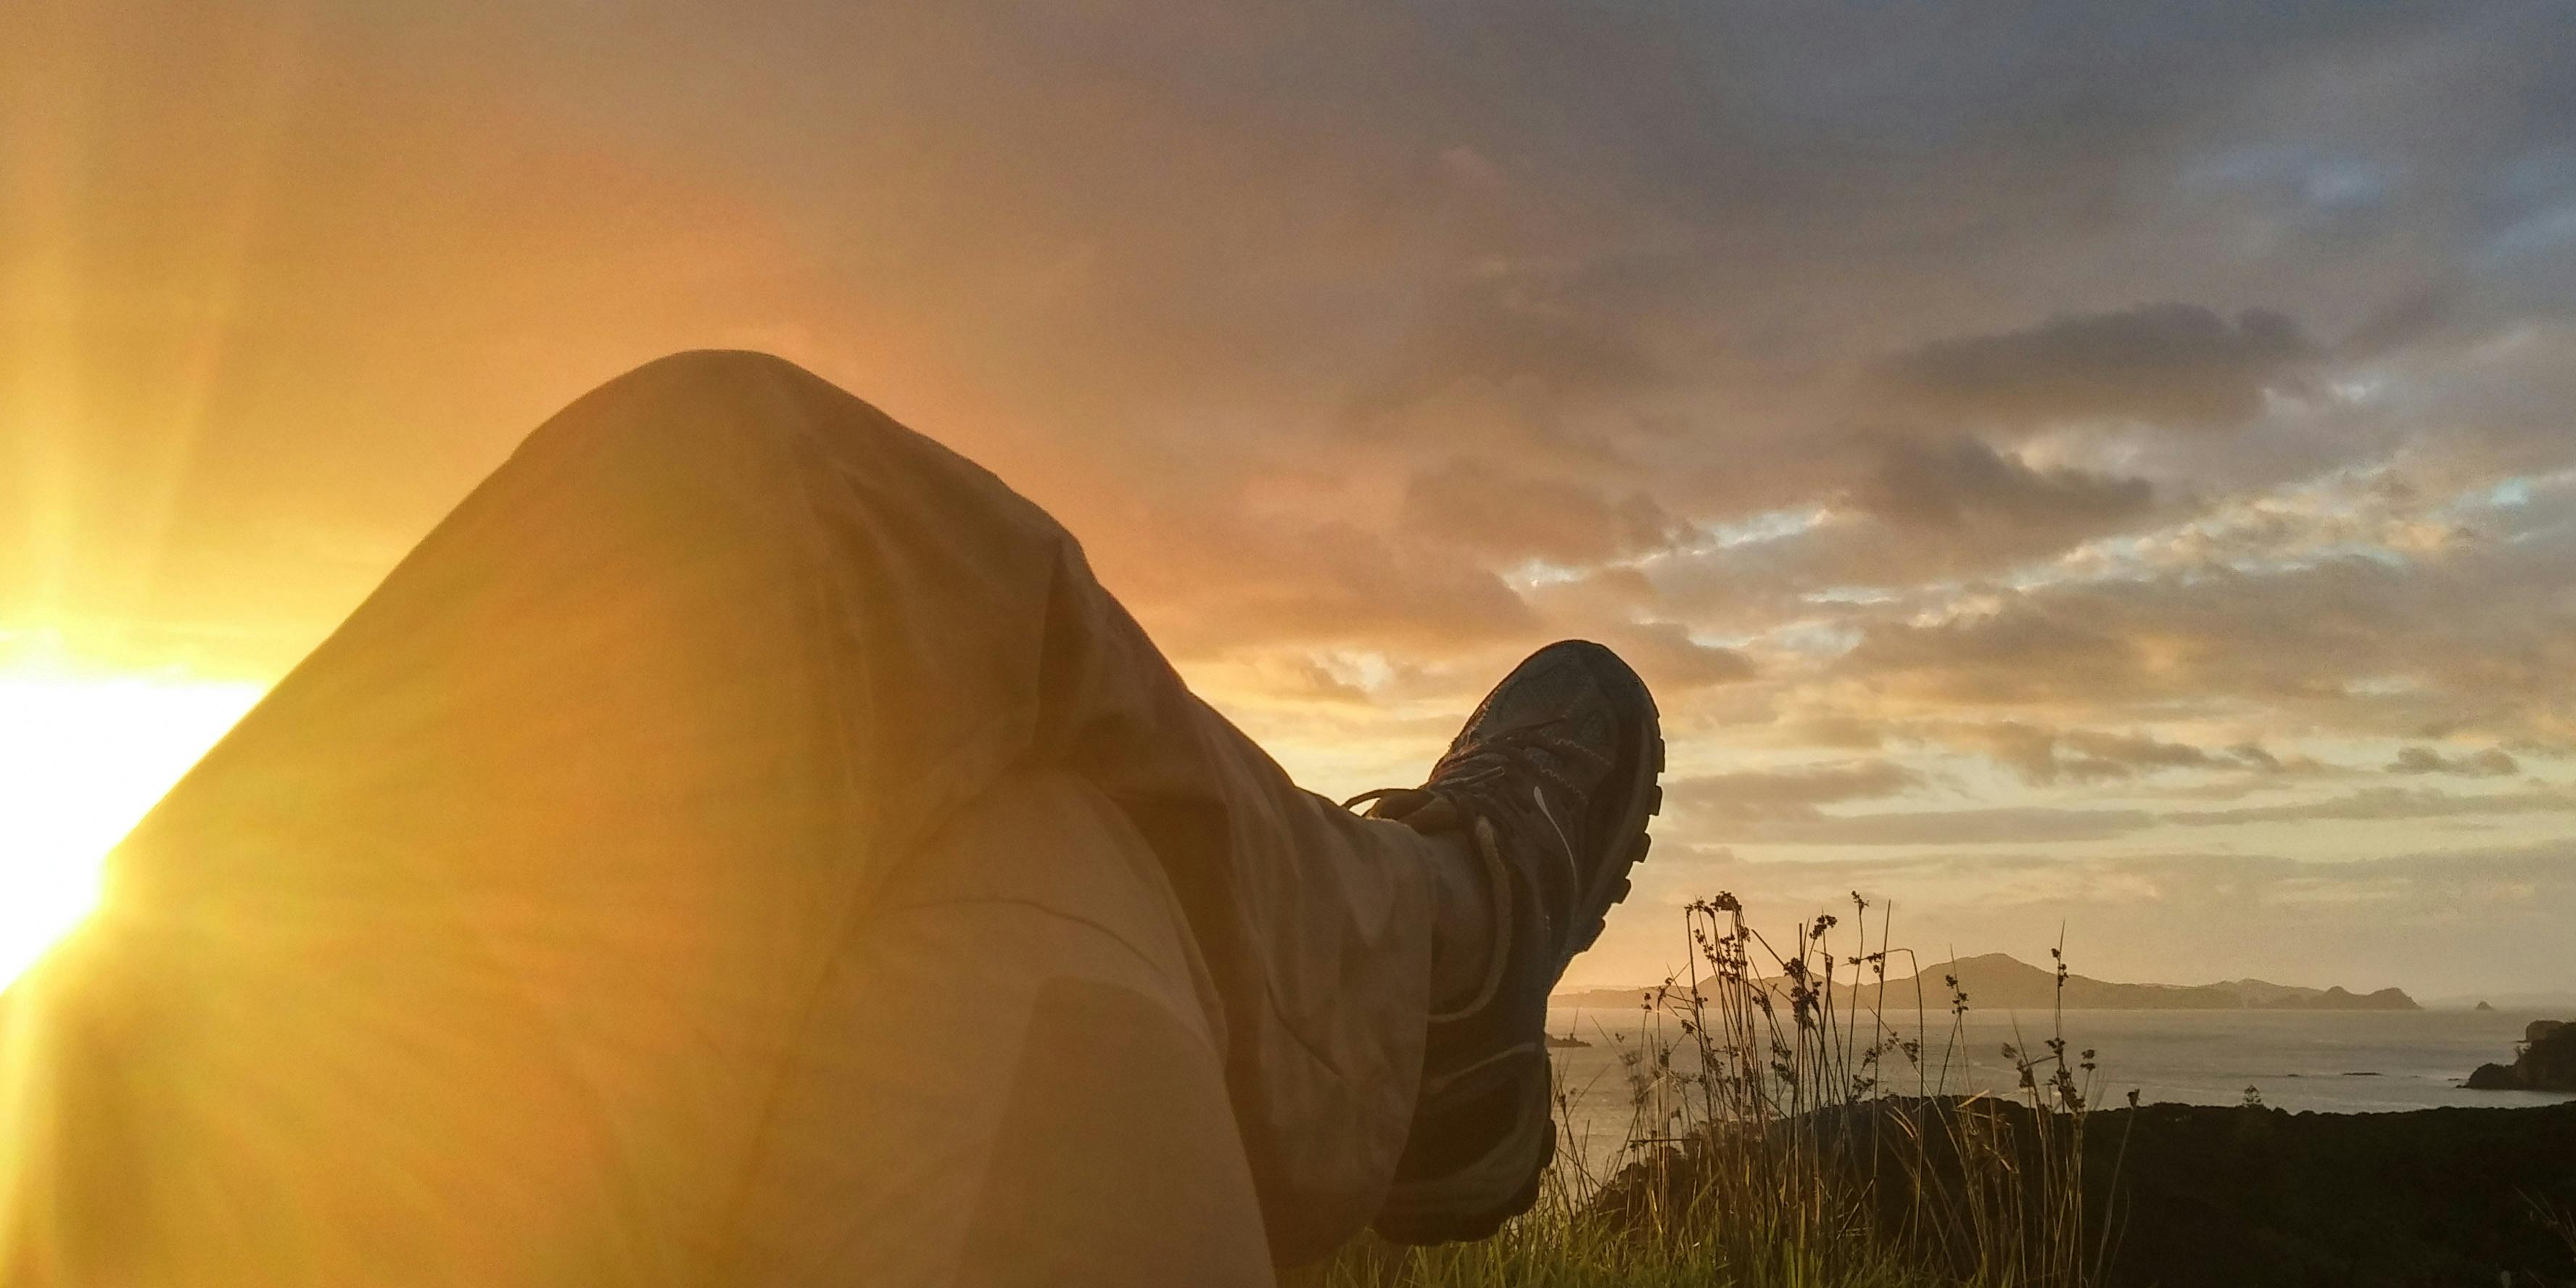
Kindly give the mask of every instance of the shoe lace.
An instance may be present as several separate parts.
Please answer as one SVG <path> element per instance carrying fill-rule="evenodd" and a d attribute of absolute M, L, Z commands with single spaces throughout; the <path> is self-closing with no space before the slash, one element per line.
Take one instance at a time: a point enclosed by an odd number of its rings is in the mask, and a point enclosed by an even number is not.
<path fill-rule="evenodd" d="M 1418 792 L 1449 800 L 1462 816 L 1516 818 L 1529 814 L 1533 802 L 1512 790 L 1521 782 L 1553 783 L 1572 799 L 1581 799 L 1584 786 L 1555 766 L 1566 762 L 1608 765 L 1600 751 L 1563 731 L 1564 720 L 1551 720 L 1507 728 L 1450 750 L 1433 766 L 1427 781 L 1417 788 L 1391 787 L 1365 791 L 1342 803 L 1346 810 L 1375 800 Z M 1539 812 L 1569 851 L 1573 848 L 1556 817 L 1542 805 Z"/>
<path fill-rule="evenodd" d="M 1342 803 L 1346 809 L 1389 797 L 1421 797 L 1447 801 L 1487 869 L 1489 888 L 1495 895 L 1494 923 L 1499 929 L 1512 924 L 1513 881 L 1498 830 L 1533 839 L 1552 835 L 1557 845 L 1548 865 L 1562 871 L 1556 883 L 1571 891 L 1580 861 L 1573 841 L 1539 789 L 1543 782 L 1553 782 L 1579 800 L 1582 786 L 1551 765 L 1550 760 L 1605 763 L 1603 754 L 1561 731 L 1558 720 L 1511 727 L 1453 749 L 1436 762 L 1422 786 L 1372 789 Z M 1507 954 L 1496 950 L 1487 977 L 1475 995 L 1460 1007 L 1431 1016 L 1436 1024 L 1481 1012 L 1496 994 L 1502 980 Z M 1542 938 L 1554 948 L 1559 918 L 1543 898 L 1536 910 Z"/>

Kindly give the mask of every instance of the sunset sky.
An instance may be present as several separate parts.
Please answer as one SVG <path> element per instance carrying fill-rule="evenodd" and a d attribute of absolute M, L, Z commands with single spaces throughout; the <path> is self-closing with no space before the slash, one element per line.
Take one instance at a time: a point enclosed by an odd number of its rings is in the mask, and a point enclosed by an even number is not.
<path fill-rule="evenodd" d="M 1575 982 L 1645 981 L 1676 958 L 1681 899 L 1729 889 L 1783 924 L 1860 892 L 1894 901 L 1901 940 L 2041 959 L 2063 930 L 2076 970 L 2112 978 L 2400 985 L 2422 997 L 2576 990 L 2576 22 L 2562 3 L 1646 4 L 1080 4 L 20 2 L 0 43 L 0 908 L 0 976 L 29 899 L 71 900 L 96 852 L 551 410 L 616 372 L 682 347 L 759 347 L 802 363 L 987 466 L 1056 513 L 1199 690 L 1329 795 L 1417 779 L 1479 693 L 1535 644 L 1591 635 L 1631 656 L 1663 703 L 1674 771 L 1654 859 Z"/>

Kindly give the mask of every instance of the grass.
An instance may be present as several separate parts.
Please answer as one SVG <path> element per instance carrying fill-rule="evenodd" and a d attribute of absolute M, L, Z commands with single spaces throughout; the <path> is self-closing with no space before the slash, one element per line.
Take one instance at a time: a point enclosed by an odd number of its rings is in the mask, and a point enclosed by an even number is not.
<path fill-rule="evenodd" d="M 2559 1239 L 2566 1247 L 2572 1259 L 2576 1259 L 2576 1206 L 2553 1203 L 2539 1196 L 2524 1193 L 2522 1197 L 2534 1221 Z"/>
<path fill-rule="evenodd" d="M 1287 1281 L 1302 1288 L 1484 1288 L 1495 1285 L 1576 1286 L 1729 1285 L 1790 1288 L 2089 1288 L 2102 1282 L 2114 1245 L 2107 1216 L 2117 1159 L 2085 1181 L 2093 1051 L 2069 1052 L 2059 1011 L 2040 1040 L 2003 1046 L 2021 1085 L 2015 1097 L 1962 1094 L 1968 1054 L 1961 1046 L 1970 1001 L 1953 977 L 1941 997 L 1888 985 L 1888 962 L 1912 956 L 1889 945 L 1889 916 L 1855 893 L 1850 927 L 1829 914 L 1798 925 L 1779 945 L 1752 928 L 1738 899 L 1722 894 L 1684 909 L 1690 966 L 1641 998 L 1642 1038 L 1620 1052 L 1631 1116 L 1609 1164 L 1596 1171 L 1559 1077 L 1559 1150 L 1535 1208 L 1484 1243 L 1412 1250 L 1365 1238 Z"/>

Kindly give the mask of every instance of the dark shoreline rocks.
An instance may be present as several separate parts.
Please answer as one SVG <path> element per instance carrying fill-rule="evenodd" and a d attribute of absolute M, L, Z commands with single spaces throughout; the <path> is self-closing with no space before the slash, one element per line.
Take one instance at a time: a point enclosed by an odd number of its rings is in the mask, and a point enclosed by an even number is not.
<path fill-rule="evenodd" d="M 2088 1220 L 2096 1232 L 2107 1215 L 2114 1239 L 2105 1288 L 2413 1288 L 2418 1285 L 2576 1282 L 2576 1249 L 2542 1218 L 2545 1211 L 2576 1220 L 2576 1102 L 2519 1108 L 2447 1108 L 2376 1114 L 2293 1113 L 2256 1106 L 2150 1105 L 2092 1112 L 2086 1123 L 2083 1162 Z M 1659 1169 L 1633 1167 L 1606 1188 L 1592 1211 L 1615 1223 L 1640 1210 L 1641 1190 L 1686 1191 L 1697 1161 L 1684 1149 Z M 1900 1224 L 1917 1186 L 1953 1186 L 1957 1163 L 1935 1152 L 1925 1173 L 1910 1173 L 1900 1152 L 1876 1154 L 1881 1221 Z M 2008 1121 L 2030 1171 L 2039 1165 L 2028 1107 L 1987 1101 L 1987 1111 Z M 1915 1116 L 1962 1112 L 1958 1102 L 1891 1102 L 1878 1112 Z M 1866 1114 L 1845 1113 L 1837 1131 L 1893 1141 L 1897 1133 L 1869 1131 Z"/>
<path fill-rule="evenodd" d="M 2512 1064 L 2483 1064 L 2471 1074 L 2464 1085 L 2470 1089 L 2576 1092 L 2576 1023 L 2545 1020 L 2533 1022 L 2526 1030 L 2525 1037 Z"/>
<path fill-rule="evenodd" d="M 2508 1272 L 2516 1284 L 2576 1280 L 2576 1252 L 2539 1219 L 2534 1204 L 2576 1213 L 2576 1103 L 2523 1108 L 2441 1109 L 2379 1114 L 2289 1113 L 2273 1109 L 2163 1105 L 2096 1114 L 2088 1129 L 2088 1164 L 2127 1145 L 2118 1181 L 2120 1226 L 2109 1282 L 2114 1285 L 2378 1285 L 2491 1284 Z"/>

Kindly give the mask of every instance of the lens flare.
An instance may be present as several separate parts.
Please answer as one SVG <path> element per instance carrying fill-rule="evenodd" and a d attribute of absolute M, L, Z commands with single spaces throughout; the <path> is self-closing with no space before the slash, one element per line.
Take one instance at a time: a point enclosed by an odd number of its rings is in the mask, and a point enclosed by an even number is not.
<path fill-rule="evenodd" d="M 257 685 L 87 674 L 0 674 L 0 988 L 12 980 L 87 916 L 98 902 L 103 859 L 169 787 L 259 699 Z"/>

